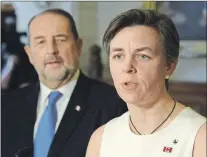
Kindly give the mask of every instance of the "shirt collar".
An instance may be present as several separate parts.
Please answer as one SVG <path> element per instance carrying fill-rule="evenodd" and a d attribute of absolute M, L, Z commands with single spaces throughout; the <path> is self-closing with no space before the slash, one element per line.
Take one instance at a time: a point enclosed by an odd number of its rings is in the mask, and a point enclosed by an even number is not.
<path fill-rule="evenodd" d="M 64 97 L 70 97 L 77 83 L 77 81 L 79 77 L 80 74 L 80 70 L 78 69 L 75 74 L 70 81 L 63 86 L 55 90 L 55 91 L 58 91 L 62 93 Z M 45 85 L 42 83 L 40 83 L 40 96 L 43 101 L 45 101 L 50 93 L 53 91 L 54 91 L 54 90 L 49 88 Z"/>

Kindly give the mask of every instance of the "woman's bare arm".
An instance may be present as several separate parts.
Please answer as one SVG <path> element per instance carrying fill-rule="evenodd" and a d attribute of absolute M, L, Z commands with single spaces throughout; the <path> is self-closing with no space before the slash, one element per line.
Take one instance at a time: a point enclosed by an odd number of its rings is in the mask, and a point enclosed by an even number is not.
<path fill-rule="evenodd" d="M 206 124 L 204 124 L 200 129 L 198 132 L 198 133 L 195 140 L 194 148 L 193 153 L 193 157 L 206 157 L 206 156 L 207 150 L 206 152 L 207 146 L 206 144 L 207 140 L 207 135 L 205 134 L 207 134 L 206 130 L 207 132 L 206 128 Z"/>
<path fill-rule="evenodd" d="M 100 157 L 100 152 L 102 137 L 104 131 L 105 125 L 104 125 L 100 127 L 92 134 L 92 135 L 89 142 L 86 154 L 86 157 Z"/>

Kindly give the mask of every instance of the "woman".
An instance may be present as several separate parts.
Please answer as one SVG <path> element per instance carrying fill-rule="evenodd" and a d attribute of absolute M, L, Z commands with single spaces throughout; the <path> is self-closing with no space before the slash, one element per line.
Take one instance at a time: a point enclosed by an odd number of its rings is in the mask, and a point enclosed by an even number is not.
<path fill-rule="evenodd" d="M 96 130 L 91 137 L 88 147 L 86 156 L 89 157 L 175 157 L 204 157 L 206 154 L 206 118 L 200 115 L 191 109 L 173 99 L 167 91 L 168 78 L 173 74 L 177 64 L 179 53 L 179 36 L 173 22 L 166 15 L 160 14 L 155 11 L 149 10 L 142 10 L 134 9 L 123 13 L 111 21 L 108 28 L 105 33 L 103 40 L 104 45 L 109 55 L 110 70 L 113 78 L 114 84 L 119 95 L 127 104 L 129 111 L 121 116 L 110 121 L 105 125 Z"/>

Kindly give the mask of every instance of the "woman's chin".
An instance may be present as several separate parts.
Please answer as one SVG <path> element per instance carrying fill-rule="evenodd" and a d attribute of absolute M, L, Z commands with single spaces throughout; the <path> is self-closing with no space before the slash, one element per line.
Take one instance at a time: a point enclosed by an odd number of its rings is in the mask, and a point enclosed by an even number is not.
<path fill-rule="evenodd" d="M 124 101 L 128 104 L 137 104 L 138 100 L 138 96 L 136 95 L 137 96 L 131 95 L 123 95 L 125 96 L 122 95 L 121 97 L 123 100 Z"/>

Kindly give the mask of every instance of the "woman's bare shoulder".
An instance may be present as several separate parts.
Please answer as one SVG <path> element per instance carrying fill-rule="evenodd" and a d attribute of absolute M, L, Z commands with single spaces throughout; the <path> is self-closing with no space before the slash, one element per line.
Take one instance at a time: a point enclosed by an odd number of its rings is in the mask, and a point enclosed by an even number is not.
<path fill-rule="evenodd" d="M 105 127 L 105 125 L 102 125 L 102 126 L 95 130 L 93 134 L 91 136 L 88 146 L 86 154 L 86 157 L 98 157 L 100 156 L 100 152 L 102 137 Z"/>
<path fill-rule="evenodd" d="M 199 130 L 196 137 L 194 145 L 193 157 L 206 157 L 207 149 L 206 151 L 207 146 L 206 141 L 207 143 L 207 139 L 206 130 L 207 132 L 206 126 L 207 128 L 206 122 Z"/>

